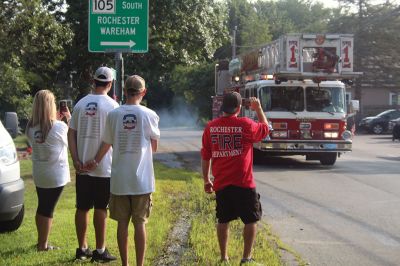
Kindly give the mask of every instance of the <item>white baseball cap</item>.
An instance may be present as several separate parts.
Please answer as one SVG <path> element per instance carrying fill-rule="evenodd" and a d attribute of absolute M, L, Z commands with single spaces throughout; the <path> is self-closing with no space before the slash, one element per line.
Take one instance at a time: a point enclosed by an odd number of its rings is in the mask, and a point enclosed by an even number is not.
<path fill-rule="evenodd" d="M 94 77 L 95 80 L 103 82 L 109 82 L 113 80 L 113 73 L 111 69 L 107 67 L 101 67 L 96 70 Z"/>

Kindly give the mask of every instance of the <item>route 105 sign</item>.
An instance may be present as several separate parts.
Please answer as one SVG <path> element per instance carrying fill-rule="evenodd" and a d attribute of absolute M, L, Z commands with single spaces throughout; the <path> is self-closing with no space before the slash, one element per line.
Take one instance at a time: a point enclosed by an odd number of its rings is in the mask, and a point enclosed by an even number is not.
<path fill-rule="evenodd" d="M 148 20 L 149 0 L 89 0 L 88 46 L 89 52 L 121 52 L 144 53 L 148 51 Z"/>

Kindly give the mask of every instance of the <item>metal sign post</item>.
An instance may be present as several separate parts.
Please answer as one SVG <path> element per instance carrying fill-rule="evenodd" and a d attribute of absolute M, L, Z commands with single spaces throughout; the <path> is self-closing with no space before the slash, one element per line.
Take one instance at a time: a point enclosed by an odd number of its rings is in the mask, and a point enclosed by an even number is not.
<path fill-rule="evenodd" d="M 115 59 L 114 57 L 115 62 L 116 76 L 115 90 L 116 92 L 117 100 L 121 103 L 123 99 L 122 97 L 123 93 L 122 94 L 123 83 L 124 69 L 122 53 L 121 52 L 117 52 L 116 54 L 115 52 Z"/>

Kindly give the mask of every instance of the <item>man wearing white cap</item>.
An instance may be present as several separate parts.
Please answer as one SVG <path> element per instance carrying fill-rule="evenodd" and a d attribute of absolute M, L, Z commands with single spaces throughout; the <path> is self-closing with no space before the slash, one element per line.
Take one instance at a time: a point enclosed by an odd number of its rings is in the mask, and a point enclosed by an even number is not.
<path fill-rule="evenodd" d="M 112 153 L 111 149 L 98 164 L 96 169 L 89 171 L 83 167 L 84 163 L 95 156 L 100 146 L 103 137 L 107 114 L 120 105 L 107 95 L 112 86 L 113 76 L 112 70 L 107 67 L 101 67 L 96 70 L 94 77 L 94 81 L 95 87 L 92 93 L 82 98 L 74 107 L 71 120 L 69 126 L 68 139 L 70 152 L 76 172 L 76 213 L 75 218 L 76 232 L 79 246 L 76 250 L 76 259 L 83 260 L 92 257 L 92 261 L 105 262 L 111 261 L 117 258 L 112 256 L 105 247 L 105 241 L 107 210 L 110 192 L 110 184 Z M 89 249 L 87 241 L 87 226 L 89 223 L 89 210 L 94 208 L 93 222 L 95 230 L 96 242 L 96 248 L 93 252 Z"/>
<path fill-rule="evenodd" d="M 118 244 L 122 265 L 128 265 L 128 228 L 131 221 L 134 226 L 134 236 L 136 259 L 136 266 L 144 265 L 146 245 L 146 224 L 150 215 L 152 203 L 152 194 L 155 190 L 155 179 L 153 165 L 153 154 L 157 149 L 160 132 L 158 127 L 159 117 L 154 111 L 140 104 L 147 91 L 144 79 L 137 75 L 132 75 L 125 80 L 124 93 L 127 99 L 126 104 L 110 112 L 107 118 L 106 127 L 102 146 L 94 159 L 87 166 L 88 170 L 96 167 L 106 153 L 113 147 L 113 156 L 111 180 L 110 217 L 118 222 L 117 234 Z"/>

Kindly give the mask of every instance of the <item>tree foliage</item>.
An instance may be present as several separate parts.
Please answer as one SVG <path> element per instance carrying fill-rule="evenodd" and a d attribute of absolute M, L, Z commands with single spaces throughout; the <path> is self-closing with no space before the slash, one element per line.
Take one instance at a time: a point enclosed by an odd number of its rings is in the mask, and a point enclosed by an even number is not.
<path fill-rule="evenodd" d="M 400 67 L 398 63 L 400 60 L 400 53 L 398 49 L 398 44 L 400 40 L 399 30 L 400 26 L 400 6 L 388 3 L 380 5 L 372 5 L 372 1 L 362 0 L 342 0 L 342 5 L 336 12 L 336 16 L 332 18 L 329 26 L 332 31 L 354 34 L 355 40 L 355 45 L 354 49 L 355 55 L 355 70 L 365 73 L 356 83 L 356 99 L 361 100 L 361 89 L 362 83 L 368 86 L 377 88 L 384 87 L 394 87 L 400 83 Z"/>
<path fill-rule="evenodd" d="M 223 22 L 221 5 L 212 0 L 181 0 L 175 1 L 161 0 L 159 1 L 149 1 L 149 52 L 142 54 L 124 54 L 125 74 L 130 75 L 135 73 L 144 77 L 149 88 L 147 96 L 149 107 L 165 106 L 169 104 L 173 95 L 168 83 L 171 73 L 176 65 L 191 65 L 198 62 L 211 59 L 216 48 L 220 46 L 223 40 L 228 37 Z M 88 1 L 80 1 L 66 0 L 69 6 L 65 18 L 75 33 L 73 44 L 68 53 L 68 68 L 77 71 L 76 84 L 80 90 L 85 88 L 89 84 L 91 75 L 100 64 L 105 63 L 112 66 L 113 54 L 104 54 L 100 53 L 94 54 L 89 53 L 87 47 L 87 25 Z"/>
<path fill-rule="evenodd" d="M 149 52 L 145 54 L 138 54 L 128 55 L 126 61 L 126 69 L 132 73 L 141 73 L 149 82 L 149 86 L 154 89 L 149 91 L 149 106 L 168 106 L 172 101 L 173 94 L 170 88 L 170 77 L 176 65 L 188 66 L 211 60 L 217 47 L 219 47 L 227 37 L 227 32 L 223 23 L 223 10 L 221 5 L 212 0 L 185 0 L 173 1 L 163 0 L 161 1 L 150 1 L 150 14 L 149 23 L 150 29 L 149 48 Z"/>
<path fill-rule="evenodd" d="M 262 44 L 271 40 L 271 36 L 269 30 L 267 17 L 256 9 L 254 5 L 245 0 L 230 0 L 227 2 L 228 12 L 229 14 L 227 24 L 231 33 L 237 28 L 236 44 L 239 48 L 237 52 L 240 53 L 247 50 L 251 49 L 258 45 Z"/>
<path fill-rule="evenodd" d="M 207 117 L 211 110 L 211 97 L 214 86 L 214 60 L 230 58 L 232 49 L 230 36 L 237 26 L 237 54 L 252 49 L 277 38 L 283 34 L 297 32 L 322 33 L 326 32 L 353 33 L 355 37 L 355 50 L 356 70 L 365 72 L 365 76 L 373 77 L 371 82 L 375 85 L 380 84 L 388 80 L 400 83 L 398 68 L 394 68 L 400 60 L 400 54 L 397 48 L 400 38 L 398 31 L 400 27 L 400 7 L 387 1 L 386 5 L 372 5 L 372 0 L 339 0 L 337 8 L 332 9 L 324 8 L 321 4 L 306 0 L 255 1 L 241 0 L 220 1 L 216 0 L 159 0 L 149 2 L 149 52 L 142 54 L 124 54 L 125 75 L 138 74 L 145 78 L 149 89 L 146 97 L 149 106 L 156 109 L 170 105 L 174 96 L 183 96 L 190 105 L 196 106 L 201 117 Z M 0 2 L 0 104 L 3 110 L 18 110 L 19 114 L 27 113 L 30 105 L 30 95 L 40 88 L 54 88 L 61 77 L 75 72 L 72 95 L 87 93 L 91 85 L 93 73 L 98 66 L 105 64 L 112 67 L 114 63 L 114 53 L 88 53 L 88 1 L 60 0 L 9 0 Z M 372 71 L 371 64 L 379 64 L 379 71 Z"/>
<path fill-rule="evenodd" d="M 113 54 L 97 53 L 89 53 L 88 48 L 88 8 L 89 1 L 80 1 L 66 0 L 68 7 L 64 15 L 65 17 L 65 21 L 74 33 L 74 37 L 71 46 L 66 51 L 67 56 L 65 61 L 63 63 L 64 68 L 67 73 L 71 72 L 75 73 L 73 77 L 73 90 L 71 93 L 74 99 L 79 95 L 86 94 L 89 92 L 92 85 L 92 76 L 95 70 L 102 65 L 113 66 Z"/>
<path fill-rule="evenodd" d="M 40 0 L 11 0 L 9 1 L 1 1 L 0 6 L 0 105 L 10 111 L 17 111 L 20 116 L 25 117 L 27 116 L 31 100 L 30 96 L 40 89 L 47 88 L 51 89 L 56 81 L 58 68 L 65 57 L 64 50 L 71 39 L 72 33 L 69 28 L 57 22 L 52 14 L 43 7 Z"/>
<path fill-rule="evenodd" d="M 327 32 L 327 25 L 331 16 L 331 10 L 323 7 L 323 5 L 319 3 L 314 4 L 309 1 L 299 0 L 264 1 L 259 0 L 254 3 L 254 7 L 261 16 L 265 17 L 268 21 L 267 25 L 274 39 L 276 39 L 280 36 L 287 33 L 302 33 L 300 32 L 312 33 Z"/>
<path fill-rule="evenodd" d="M 197 113 L 200 118 L 209 118 L 211 115 L 211 96 L 214 92 L 214 64 L 206 62 L 202 63 L 203 64 L 188 66 L 177 66 L 171 77 L 172 90 L 178 95 L 182 95 L 187 101 L 188 105 L 192 107 L 193 111 Z"/>

